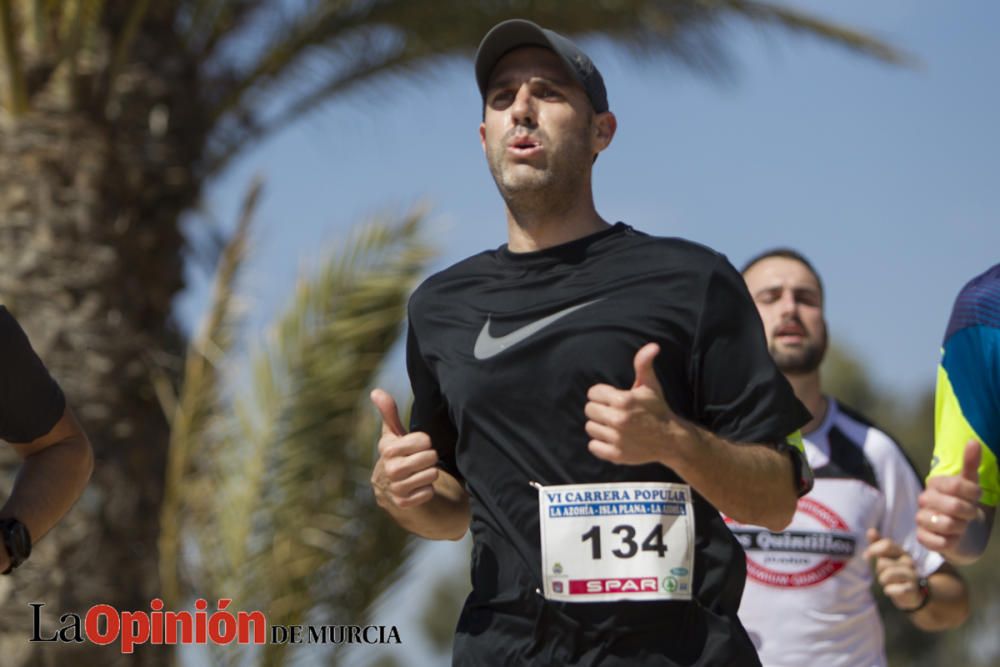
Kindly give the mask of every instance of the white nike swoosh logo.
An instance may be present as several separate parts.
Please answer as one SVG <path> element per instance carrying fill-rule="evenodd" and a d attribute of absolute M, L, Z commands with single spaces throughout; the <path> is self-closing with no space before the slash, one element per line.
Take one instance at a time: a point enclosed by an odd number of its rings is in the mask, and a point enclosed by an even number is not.
<path fill-rule="evenodd" d="M 478 336 L 473 351 L 475 359 L 485 360 L 497 355 L 512 346 L 524 340 L 558 320 L 578 310 L 603 300 L 602 298 L 573 306 L 562 310 L 519 328 L 503 336 L 493 337 L 489 332 L 491 320 L 489 316 Z"/>

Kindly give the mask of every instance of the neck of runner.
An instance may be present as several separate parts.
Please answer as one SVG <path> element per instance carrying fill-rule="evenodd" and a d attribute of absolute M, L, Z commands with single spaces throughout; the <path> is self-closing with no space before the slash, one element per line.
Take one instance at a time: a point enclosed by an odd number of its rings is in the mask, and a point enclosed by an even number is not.
<path fill-rule="evenodd" d="M 793 389 L 796 396 L 810 412 L 812 419 L 801 430 L 803 434 L 807 434 L 817 429 L 823 423 L 828 407 L 828 401 L 822 392 L 819 372 L 815 371 L 810 373 L 798 375 L 785 375 Z"/>
<path fill-rule="evenodd" d="M 591 198 L 578 198 L 575 202 L 562 207 L 558 206 L 539 207 L 532 210 L 507 205 L 508 247 L 511 252 L 521 253 L 538 251 L 564 244 L 604 230 L 611 225 L 597 213 Z"/>

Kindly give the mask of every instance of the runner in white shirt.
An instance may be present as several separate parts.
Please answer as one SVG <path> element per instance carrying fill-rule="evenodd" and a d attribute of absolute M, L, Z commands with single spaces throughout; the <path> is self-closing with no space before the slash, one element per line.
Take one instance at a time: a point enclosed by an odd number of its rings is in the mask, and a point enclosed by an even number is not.
<path fill-rule="evenodd" d="M 874 577 L 890 600 L 922 630 L 942 630 L 960 625 L 968 615 L 968 593 L 962 577 L 936 553 L 928 551 L 916 540 L 915 514 L 922 481 L 897 443 L 862 417 L 821 392 L 819 369 L 827 342 L 821 281 L 809 261 L 794 251 L 779 248 L 754 258 L 742 272 L 764 322 L 770 353 L 814 418 L 802 429 L 808 460 L 815 472 L 814 491 L 800 499 L 792 524 L 780 533 L 731 521 L 729 525 L 747 552 L 747 581 L 739 616 L 752 637 L 765 667 L 873 667 L 886 665 L 883 629 L 871 590 Z"/>

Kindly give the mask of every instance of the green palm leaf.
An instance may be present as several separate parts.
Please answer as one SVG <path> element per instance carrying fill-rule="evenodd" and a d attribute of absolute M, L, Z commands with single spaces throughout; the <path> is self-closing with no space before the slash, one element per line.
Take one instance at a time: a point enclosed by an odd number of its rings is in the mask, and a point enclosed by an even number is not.
<path fill-rule="evenodd" d="M 815 36 L 876 59 L 898 64 L 909 61 L 903 53 L 862 32 L 779 5 L 745 0 L 575 0 L 569 12 L 565 0 L 380 0 L 363 3 L 329 1 L 310 3 L 305 11 L 291 14 L 253 2 L 242 28 L 263 33 L 254 43 L 260 45 L 249 62 L 225 58 L 227 42 L 243 43 L 242 29 L 219 35 L 212 53 L 206 53 L 217 75 L 208 89 L 213 93 L 210 116 L 217 131 L 206 164 L 209 171 L 221 168 L 247 144 L 289 124 L 352 87 L 396 75 L 411 75 L 440 63 L 443 58 L 469 55 L 489 28 L 501 20 L 523 15 L 573 36 L 603 36 L 641 57 L 662 56 L 705 73 L 726 72 L 732 67 L 725 45 L 725 28 L 738 21 Z M 274 99 L 285 101 L 276 110 Z"/>
<path fill-rule="evenodd" d="M 166 379 L 157 383 L 161 401 L 168 406 L 167 413 L 171 428 L 159 542 L 161 589 L 167 608 L 179 608 L 183 602 L 180 574 L 181 553 L 184 546 L 183 528 L 193 528 L 199 533 L 205 549 L 214 546 L 206 536 L 212 534 L 210 528 L 218 509 L 215 505 L 219 482 L 231 476 L 224 457 L 228 454 L 224 394 L 224 366 L 235 342 L 242 320 L 235 287 L 248 250 L 253 215 L 261 192 L 260 181 L 253 183 L 245 197 L 239 221 L 220 258 L 209 310 L 198 332 L 190 343 L 185 362 L 183 387 L 178 398 L 172 401 Z"/>
<path fill-rule="evenodd" d="M 367 391 L 399 335 L 407 297 L 431 255 L 418 234 L 423 214 L 416 210 L 400 221 L 376 220 L 360 228 L 338 253 L 300 282 L 291 301 L 252 360 L 248 391 L 233 407 L 220 386 L 222 367 L 238 362 L 230 356 L 217 359 L 205 352 L 201 342 L 192 345 L 172 435 L 168 499 L 164 513 L 164 587 L 211 599 L 234 598 L 240 609 L 262 609 L 272 624 L 302 624 L 315 617 L 322 624 L 338 618 L 364 624 L 371 604 L 398 574 L 410 540 L 374 502 L 368 482 L 378 426 L 367 406 Z M 216 303 L 204 332 L 216 332 L 208 338 L 225 342 L 212 348 L 224 355 L 232 349 L 231 328 L 221 325 L 233 301 L 234 258 L 244 253 L 228 247 L 221 260 Z M 288 646 L 271 644 L 263 650 L 263 665 L 284 664 Z M 234 664 L 243 659 L 238 649 L 218 652 L 216 662 Z M 178 568 L 188 572 L 186 586 L 175 577 Z M 186 542 L 190 558 L 180 558 Z M 184 595 L 173 595 L 183 605 Z"/>

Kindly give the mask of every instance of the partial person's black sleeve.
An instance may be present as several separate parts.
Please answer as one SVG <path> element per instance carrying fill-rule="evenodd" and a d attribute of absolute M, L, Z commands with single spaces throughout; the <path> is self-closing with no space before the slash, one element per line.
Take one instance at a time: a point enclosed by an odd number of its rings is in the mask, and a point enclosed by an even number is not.
<path fill-rule="evenodd" d="M 62 392 L 32 348 L 26 334 L 5 307 L 0 306 L 0 439 L 15 443 L 25 443 L 30 442 L 48 433 L 60 419 L 65 409 L 65 399 Z"/>
<path fill-rule="evenodd" d="M 772 444 L 782 443 L 811 419 L 809 412 L 796 398 L 790 385 L 775 365 L 768 351 L 762 323 L 741 275 L 720 255 L 707 283 L 693 346 L 690 374 L 695 388 L 695 414 L 703 426 L 719 436 L 732 441 Z"/>
<path fill-rule="evenodd" d="M 464 479 L 457 469 L 456 450 L 457 432 L 449 416 L 446 403 L 435 375 L 421 352 L 411 317 L 408 327 L 406 355 L 408 372 L 414 397 L 410 420 L 410 431 L 420 431 L 428 434 L 439 457 L 439 466 L 460 481 Z"/>

